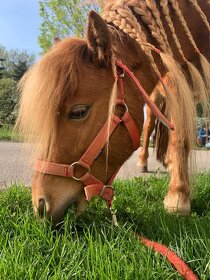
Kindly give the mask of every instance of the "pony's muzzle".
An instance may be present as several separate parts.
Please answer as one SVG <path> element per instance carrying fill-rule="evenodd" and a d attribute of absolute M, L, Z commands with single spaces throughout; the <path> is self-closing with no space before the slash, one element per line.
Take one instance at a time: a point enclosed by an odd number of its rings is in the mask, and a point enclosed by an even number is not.
<path fill-rule="evenodd" d="M 40 218 L 43 218 L 46 213 L 46 204 L 44 199 L 42 198 L 43 199 L 39 199 L 38 209 L 36 210 L 38 210 L 38 214 Z"/>

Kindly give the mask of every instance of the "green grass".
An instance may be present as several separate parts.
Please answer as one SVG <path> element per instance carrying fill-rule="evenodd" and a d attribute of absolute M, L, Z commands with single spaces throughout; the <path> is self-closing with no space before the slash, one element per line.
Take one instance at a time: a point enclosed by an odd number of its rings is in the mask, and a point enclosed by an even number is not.
<path fill-rule="evenodd" d="M 16 141 L 20 140 L 18 138 L 17 132 L 16 134 L 13 130 L 13 127 L 9 125 L 5 125 L 1 127 L 0 128 L 0 140 L 7 141 Z"/>
<path fill-rule="evenodd" d="M 168 178 L 164 176 L 160 178 L 154 176 L 137 178 L 127 181 L 116 181 L 115 185 L 116 191 L 116 197 L 114 204 L 120 225 L 119 229 L 113 228 L 104 212 L 104 202 L 96 198 L 91 202 L 87 211 L 81 219 L 75 222 L 72 208 L 69 209 L 60 230 L 54 230 L 48 222 L 37 223 L 34 217 L 30 201 L 31 197 L 30 190 L 20 186 L 15 186 L 0 193 L 0 218 L 1 222 L 0 241 L 0 280 L 7 279 L 31 279 L 35 280 L 46 279 L 59 279 L 117 280 L 125 279 L 129 280 L 150 279 L 158 279 L 162 280 L 171 279 L 182 279 L 165 258 L 140 244 L 134 236 L 133 231 L 153 240 L 162 242 L 178 254 L 202 280 L 210 278 L 210 174 L 201 174 L 196 178 L 192 202 L 192 214 L 188 217 L 182 217 L 166 214 L 163 208 L 162 200 L 167 190 Z"/>

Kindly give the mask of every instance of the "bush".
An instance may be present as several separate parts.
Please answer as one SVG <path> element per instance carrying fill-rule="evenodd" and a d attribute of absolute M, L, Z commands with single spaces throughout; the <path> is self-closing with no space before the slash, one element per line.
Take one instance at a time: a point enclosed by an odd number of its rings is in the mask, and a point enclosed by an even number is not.
<path fill-rule="evenodd" d="M 2 78 L 4 79 L 0 79 L 0 124 L 14 124 L 17 116 L 17 111 L 18 95 L 17 90 L 16 83 L 13 79 L 9 78 Z"/>

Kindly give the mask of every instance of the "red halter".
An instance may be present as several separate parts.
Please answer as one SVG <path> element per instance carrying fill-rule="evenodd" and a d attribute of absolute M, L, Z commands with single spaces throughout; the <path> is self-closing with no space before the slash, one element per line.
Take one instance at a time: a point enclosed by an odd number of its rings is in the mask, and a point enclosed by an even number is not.
<path fill-rule="evenodd" d="M 137 79 L 134 75 L 122 62 L 117 60 L 116 62 L 117 68 L 117 79 L 119 87 L 119 93 L 116 102 L 116 106 L 123 106 L 125 110 L 124 116 L 120 117 L 114 114 L 111 119 L 111 123 L 108 125 L 108 119 L 86 151 L 78 161 L 73 163 L 70 165 L 65 165 L 37 160 L 34 165 L 35 170 L 41 173 L 51 174 L 57 176 L 69 177 L 81 182 L 86 186 L 84 188 L 86 200 L 90 200 L 93 196 L 98 195 L 107 202 L 108 207 L 110 208 L 114 194 L 114 190 L 111 185 L 119 169 L 116 170 L 107 184 L 101 181 L 91 174 L 91 165 L 98 156 L 103 148 L 105 147 L 107 140 L 107 132 L 109 127 L 109 137 L 110 137 L 119 124 L 123 123 L 127 129 L 132 141 L 134 150 L 138 149 L 140 142 L 140 138 L 139 131 L 132 117 L 129 112 L 127 105 L 124 98 L 124 88 L 123 83 L 124 71 L 130 76 L 138 88 L 141 95 L 145 102 L 150 108 L 155 116 L 165 125 L 170 129 L 174 130 L 173 126 L 159 110 L 155 104 L 154 104 Z M 79 166 L 85 170 L 85 174 L 79 178 L 75 176 L 75 167 Z"/>

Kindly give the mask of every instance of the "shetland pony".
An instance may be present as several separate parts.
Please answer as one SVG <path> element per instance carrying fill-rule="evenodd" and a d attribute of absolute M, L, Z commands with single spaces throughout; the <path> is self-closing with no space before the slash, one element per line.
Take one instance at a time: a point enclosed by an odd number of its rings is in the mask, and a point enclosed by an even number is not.
<path fill-rule="evenodd" d="M 72 38 L 65 39 L 53 46 L 29 71 L 21 81 L 20 88 L 22 92 L 20 102 L 20 109 L 17 125 L 20 132 L 25 136 L 25 140 L 33 143 L 35 159 L 67 166 L 77 163 L 107 120 L 111 121 L 111 117 L 114 112 L 120 115 L 122 108 L 114 105 L 119 89 L 116 79 L 116 59 L 123 61 L 133 72 L 149 95 L 157 91 L 164 97 L 162 111 L 174 123 L 175 131 L 169 131 L 160 124 L 158 128 L 157 149 L 158 157 L 170 170 L 171 176 L 168 193 L 164 200 L 164 206 L 169 211 L 187 215 L 190 211 L 190 189 L 188 169 L 188 157 L 194 140 L 195 96 L 203 104 L 204 109 L 208 109 L 208 97 L 210 82 L 209 47 L 209 27 L 210 9 L 208 0 L 182 0 L 178 1 L 168 0 L 126 0 L 118 1 L 111 0 L 106 3 L 102 17 L 92 11 L 88 19 L 86 39 Z M 131 155 L 134 149 L 128 132 L 124 124 L 120 123 L 109 139 L 108 143 L 100 152 L 94 160 L 89 171 L 77 165 L 75 178 L 48 174 L 35 171 L 32 182 L 32 199 L 35 212 L 41 217 L 46 210 L 46 215 L 56 223 L 61 219 L 66 209 L 70 204 L 75 203 L 77 216 L 85 210 L 88 204 L 84 197 L 84 183 L 77 179 L 87 173 L 92 175 L 106 185 L 114 173 Z M 130 114 L 141 134 L 144 120 L 143 111 L 144 102 L 142 98 L 136 98 L 138 89 L 125 73 L 124 82 L 125 100 Z"/>

